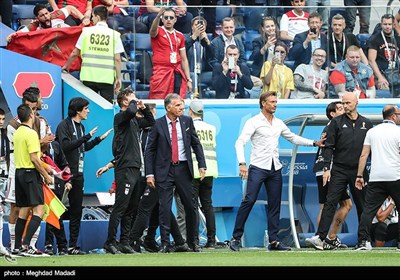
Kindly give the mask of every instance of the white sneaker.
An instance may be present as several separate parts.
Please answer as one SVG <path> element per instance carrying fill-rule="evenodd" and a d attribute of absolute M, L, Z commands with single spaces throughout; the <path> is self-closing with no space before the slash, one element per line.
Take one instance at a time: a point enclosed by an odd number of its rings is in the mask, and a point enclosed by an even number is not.
<path fill-rule="evenodd" d="M 367 240 L 366 245 L 367 250 L 372 250 L 372 246 L 370 241 L 368 241 Z"/>
<path fill-rule="evenodd" d="M 312 247 L 318 250 L 323 250 L 323 242 L 319 237 L 319 235 L 315 235 L 317 236 L 313 236 L 310 238 L 306 238 L 305 241 L 305 245 L 308 247 Z"/>
<path fill-rule="evenodd" d="M 3 246 L 0 246 L 0 255 L 9 256 L 12 254 Z"/>

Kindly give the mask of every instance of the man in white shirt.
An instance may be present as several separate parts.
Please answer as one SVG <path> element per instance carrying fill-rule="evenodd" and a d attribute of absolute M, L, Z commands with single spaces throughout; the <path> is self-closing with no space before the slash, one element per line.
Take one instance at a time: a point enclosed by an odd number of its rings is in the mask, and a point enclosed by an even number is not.
<path fill-rule="evenodd" d="M 325 138 L 315 141 L 301 137 L 291 132 L 284 122 L 274 116 L 277 105 L 277 96 L 276 92 L 269 91 L 261 94 L 259 100 L 261 112 L 247 121 L 244 126 L 241 134 L 237 140 L 235 146 L 240 169 L 240 175 L 243 179 L 247 179 L 247 185 L 245 197 L 242 202 L 238 211 L 230 245 L 230 249 L 234 251 L 240 251 L 240 240 L 244 232 L 245 223 L 253 206 L 257 199 L 261 187 L 264 182 L 266 188 L 268 201 L 268 219 L 269 242 L 268 250 L 281 251 L 287 251 L 291 249 L 282 245 L 278 240 L 279 223 L 281 202 L 282 186 L 282 176 L 281 172 L 282 164 L 280 163 L 278 145 L 280 136 L 295 144 L 307 146 L 317 146 L 322 147 Z M 252 145 L 252 149 L 249 168 L 247 168 L 245 160 L 244 145 L 251 139 Z"/>

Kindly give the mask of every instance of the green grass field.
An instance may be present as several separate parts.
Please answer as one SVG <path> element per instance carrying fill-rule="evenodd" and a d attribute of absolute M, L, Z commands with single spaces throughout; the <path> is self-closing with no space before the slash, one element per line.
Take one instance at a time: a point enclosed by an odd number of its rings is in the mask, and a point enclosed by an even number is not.
<path fill-rule="evenodd" d="M 379 266 L 400 266 L 400 252 L 393 248 L 374 249 L 371 251 L 356 251 L 351 248 L 332 251 L 318 251 L 311 249 L 294 249 L 289 252 L 268 252 L 264 249 L 260 248 L 247 248 L 237 252 L 233 252 L 228 249 L 211 249 L 205 250 L 201 253 L 194 253 L 190 252 L 184 253 L 156 254 L 146 253 L 130 255 L 90 254 L 82 256 L 62 256 L 40 257 L 17 257 L 14 262 L 8 261 L 2 257 L 0 260 L 0 267 L 15 268 L 22 266 L 27 267 L 56 267 L 60 268 L 73 267 L 133 267 L 137 266 L 168 267 L 173 266 L 186 267 L 191 267 L 195 266 L 202 267 L 248 267 L 253 266 L 257 267 L 272 266 L 277 266 L 281 267 L 288 266 L 295 267 L 318 266 L 362 266 L 366 267 Z"/>

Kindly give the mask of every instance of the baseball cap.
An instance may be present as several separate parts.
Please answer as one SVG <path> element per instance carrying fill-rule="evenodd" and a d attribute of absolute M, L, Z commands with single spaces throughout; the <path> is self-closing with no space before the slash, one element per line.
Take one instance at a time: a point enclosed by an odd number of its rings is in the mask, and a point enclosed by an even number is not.
<path fill-rule="evenodd" d="M 190 103 L 189 107 L 194 113 L 198 114 L 202 114 L 204 109 L 203 103 L 199 100 L 194 100 Z"/>

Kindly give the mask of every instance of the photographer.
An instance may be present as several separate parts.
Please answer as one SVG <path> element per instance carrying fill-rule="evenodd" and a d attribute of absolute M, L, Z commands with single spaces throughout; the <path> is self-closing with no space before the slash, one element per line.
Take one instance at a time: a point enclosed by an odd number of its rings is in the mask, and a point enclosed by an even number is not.
<path fill-rule="evenodd" d="M 239 54 L 239 50 L 236 45 L 231 44 L 227 47 L 226 51 L 225 56 L 221 64 L 216 64 L 213 71 L 212 78 L 212 85 L 216 92 L 216 99 L 224 99 L 245 98 L 249 98 L 249 96 L 244 89 L 250 89 L 254 86 L 250 76 L 250 71 L 246 64 L 242 64 L 238 65 Z"/>

